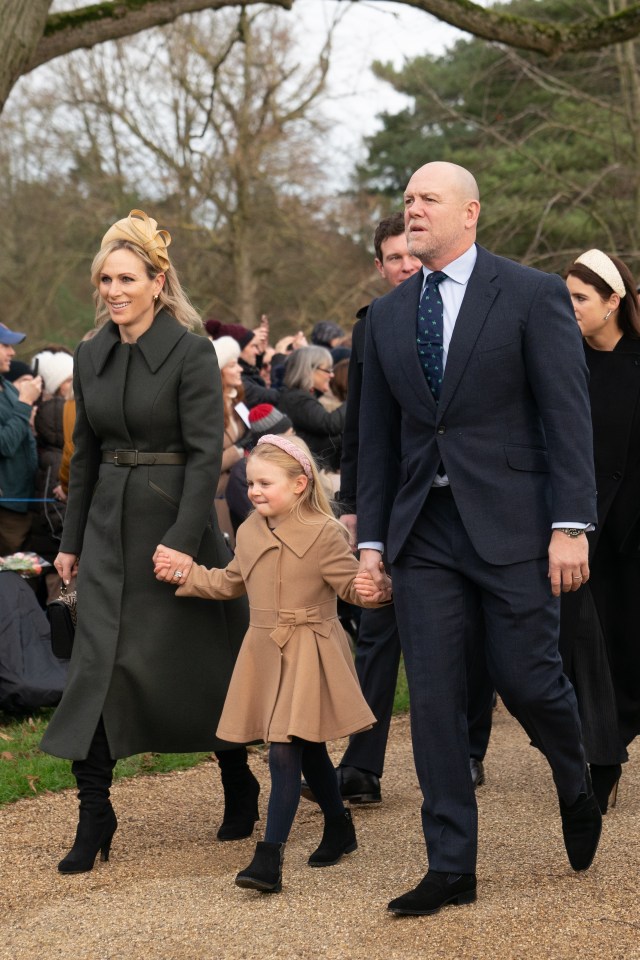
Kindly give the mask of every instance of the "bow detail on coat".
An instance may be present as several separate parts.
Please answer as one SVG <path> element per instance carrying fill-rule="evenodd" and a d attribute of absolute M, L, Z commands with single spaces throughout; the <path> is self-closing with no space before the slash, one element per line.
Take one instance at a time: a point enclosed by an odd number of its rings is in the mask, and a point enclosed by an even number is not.
<path fill-rule="evenodd" d="M 284 647 L 299 626 L 309 626 L 313 633 L 325 638 L 330 635 L 332 627 L 331 620 L 322 614 L 321 609 L 325 604 L 292 610 L 279 610 L 278 615 L 278 626 L 270 633 L 270 637 L 280 648 Z M 332 619 L 335 619 L 335 614 Z"/>

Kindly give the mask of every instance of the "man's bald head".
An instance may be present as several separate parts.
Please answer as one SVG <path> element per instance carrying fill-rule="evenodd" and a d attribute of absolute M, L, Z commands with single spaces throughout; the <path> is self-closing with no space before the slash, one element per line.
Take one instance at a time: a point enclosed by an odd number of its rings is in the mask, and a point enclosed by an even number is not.
<path fill-rule="evenodd" d="M 466 251 L 475 241 L 476 227 L 480 209 L 478 185 L 472 174 L 462 166 L 444 161 L 434 161 L 424 165 L 412 175 L 404 195 L 405 221 L 409 251 L 431 269 L 440 269 Z"/>

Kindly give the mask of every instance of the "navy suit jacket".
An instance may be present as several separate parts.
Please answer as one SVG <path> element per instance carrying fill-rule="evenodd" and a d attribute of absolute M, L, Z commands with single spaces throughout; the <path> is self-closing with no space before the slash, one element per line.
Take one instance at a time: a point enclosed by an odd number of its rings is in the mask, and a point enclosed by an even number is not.
<path fill-rule="evenodd" d="M 512 262 L 478 247 L 477 261 L 467 286 L 449 348 L 440 401 L 436 404 L 419 363 L 416 342 L 416 319 L 423 276 L 421 271 L 369 307 L 360 421 L 360 448 L 358 468 L 358 541 L 383 541 L 391 563 L 398 558 L 430 492 L 440 461 L 444 464 L 464 526 L 478 554 L 489 563 L 503 565 L 545 556 L 548 548 L 552 521 L 596 522 L 596 498 L 587 372 L 580 333 L 565 284 L 560 278 Z"/>

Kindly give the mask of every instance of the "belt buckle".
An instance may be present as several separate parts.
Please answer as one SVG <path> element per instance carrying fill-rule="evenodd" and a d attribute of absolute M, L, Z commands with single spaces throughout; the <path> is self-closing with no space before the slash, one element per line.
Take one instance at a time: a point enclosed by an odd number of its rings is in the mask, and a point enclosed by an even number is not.
<path fill-rule="evenodd" d="M 114 452 L 114 465 L 124 467 L 124 466 L 137 467 L 138 465 L 138 450 L 132 450 L 116 449 Z M 133 454 L 133 461 L 124 460 L 120 463 L 119 455 L 130 455 Z"/>

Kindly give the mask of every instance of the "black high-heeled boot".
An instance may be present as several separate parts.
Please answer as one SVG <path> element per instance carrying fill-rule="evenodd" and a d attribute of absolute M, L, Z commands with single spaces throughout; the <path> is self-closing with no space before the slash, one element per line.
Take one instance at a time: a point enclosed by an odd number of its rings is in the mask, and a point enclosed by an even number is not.
<path fill-rule="evenodd" d="M 85 872 L 92 870 L 99 851 L 101 861 L 108 862 L 112 839 L 117 828 L 117 818 L 110 804 L 101 811 L 86 810 L 81 807 L 74 845 L 68 854 L 58 865 L 59 872 L 67 874 Z"/>
<path fill-rule="evenodd" d="M 612 808 L 616 806 L 618 786 L 622 770 L 622 764 L 602 765 L 590 764 L 590 773 L 593 791 L 599 806 L 602 814 L 606 814 L 610 803 Z"/>
<path fill-rule="evenodd" d="M 261 841 L 257 843 L 256 850 L 251 864 L 237 875 L 235 882 L 240 887 L 258 890 L 262 892 L 279 892 L 282 887 L 282 867 L 285 844 Z"/>
<path fill-rule="evenodd" d="M 258 801 L 260 786 L 250 769 L 247 760 L 247 751 L 245 747 L 215 753 L 220 767 L 225 802 L 223 820 L 217 834 L 217 839 L 221 841 L 229 841 L 247 838 L 253 833 L 254 825 L 259 818 Z"/>
<path fill-rule="evenodd" d="M 76 873 L 89 871 L 93 868 L 96 857 L 100 851 L 102 861 L 108 861 L 112 839 L 117 827 L 117 820 L 109 798 L 115 761 L 111 757 L 102 718 L 99 722 L 86 759 L 72 762 L 72 770 L 78 786 L 79 820 L 73 847 L 58 865 L 59 873 Z"/>

